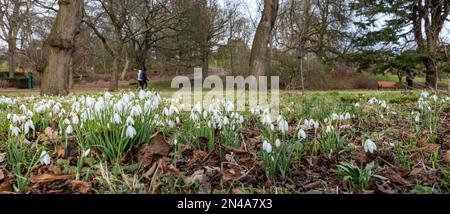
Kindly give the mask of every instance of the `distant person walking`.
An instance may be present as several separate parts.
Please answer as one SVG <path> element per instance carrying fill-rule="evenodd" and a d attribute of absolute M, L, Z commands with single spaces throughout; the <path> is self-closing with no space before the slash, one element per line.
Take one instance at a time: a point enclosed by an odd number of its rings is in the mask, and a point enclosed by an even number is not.
<path fill-rule="evenodd" d="M 143 90 L 147 89 L 148 85 L 148 78 L 146 72 L 147 74 L 146 70 L 139 70 L 138 73 L 138 81 L 141 88 Z"/>
<path fill-rule="evenodd" d="M 414 75 L 412 71 L 408 71 L 406 79 L 407 81 L 407 89 L 409 90 L 413 90 L 414 86 Z"/>

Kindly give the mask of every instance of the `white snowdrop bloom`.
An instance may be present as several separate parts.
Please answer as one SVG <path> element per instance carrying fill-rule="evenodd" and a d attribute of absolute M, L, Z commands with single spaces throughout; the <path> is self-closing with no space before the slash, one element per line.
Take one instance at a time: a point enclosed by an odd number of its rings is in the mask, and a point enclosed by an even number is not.
<path fill-rule="evenodd" d="M 132 117 L 134 117 L 142 115 L 143 112 L 141 107 L 138 105 L 134 106 L 133 105 L 130 115 Z"/>
<path fill-rule="evenodd" d="M 368 103 L 372 105 L 376 104 L 377 102 L 378 104 L 378 100 L 374 97 L 370 99 Z"/>
<path fill-rule="evenodd" d="M 18 127 L 10 125 L 10 129 L 12 136 L 14 136 L 18 137 L 20 133 L 20 129 Z"/>
<path fill-rule="evenodd" d="M 436 102 L 439 98 L 438 97 L 437 95 L 433 95 L 432 97 L 431 95 L 431 99 Z"/>
<path fill-rule="evenodd" d="M 275 125 L 271 124 L 270 127 L 270 129 L 273 133 L 275 130 Z"/>
<path fill-rule="evenodd" d="M 334 127 L 332 126 L 327 126 L 326 129 L 326 133 L 329 134 L 333 132 L 334 131 Z"/>
<path fill-rule="evenodd" d="M 388 108 L 386 101 L 381 101 L 380 104 L 380 106 L 384 108 Z"/>
<path fill-rule="evenodd" d="M 130 126 L 134 126 L 135 124 L 135 122 L 133 118 L 129 116 L 128 118 L 127 116 L 126 124 Z M 114 119 L 116 119 L 115 117 Z"/>
<path fill-rule="evenodd" d="M 350 113 L 346 113 L 344 117 L 345 120 L 350 120 L 352 117 Z"/>
<path fill-rule="evenodd" d="M 302 129 L 300 129 L 298 133 L 298 139 L 303 140 L 307 138 L 306 132 Z"/>
<path fill-rule="evenodd" d="M 428 92 L 424 91 L 421 93 L 421 97 L 426 98 L 428 98 L 430 94 Z"/>
<path fill-rule="evenodd" d="M 200 103 L 199 103 L 195 104 L 195 105 L 193 109 L 193 112 L 196 112 L 200 114 L 201 112 L 202 114 L 202 107 Z"/>
<path fill-rule="evenodd" d="M 50 165 L 51 161 L 51 157 L 49 156 L 48 152 L 44 151 L 42 151 L 40 155 L 40 159 L 39 160 L 42 165 Z"/>
<path fill-rule="evenodd" d="M 96 101 L 95 99 L 91 97 L 87 97 L 85 101 L 86 106 L 89 108 L 95 107 L 94 106 Z"/>
<path fill-rule="evenodd" d="M 34 114 L 32 111 L 28 110 L 27 111 L 26 113 L 25 113 L 27 117 L 31 118 L 32 116 L 33 118 Z"/>
<path fill-rule="evenodd" d="M 191 121 L 196 122 L 198 121 L 198 117 L 193 111 L 190 116 Z"/>
<path fill-rule="evenodd" d="M 176 117 L 175 120 L 176 124 L 181 124 L 180 118 L 178 117 Z"/>
<path fill-rule="evenodd" d="M 239 118 L 239 123 L 243 124 L 242 123 L 244 122 L 244 118 L 241 114 Z"/>
<path fill-rule="evenodd" d="M 262 118 L 262 124 L 267 125 L 269 125 L 273 123 L 273 122 L 269 114 L 267 113 L 265 113 Z"/>
<path fill-rule="evenodd" d="M 91 151 L 91 149 L 87 149 L 87 150 L 83 152 L 82 156 L 83 158 L 88 157 Z"/>
<path fill-rule="evenodd" d="M 281 141 L 278 139 L 276 139 L 275 144 L 276 147 L 279 148 L 281 147 Z"/>
<path fill-rule="evenodd" d="M 176 138 L 175 140 L 174 138 L 173 145 L 177 146 L 178 142 Z"/>
<path fill-rule="evenodd" d="M 130 125 L 130 126 L 127 127 L 126 132 L 126 137 L 129 138 L 134 138 L 137 134 L 137 133 L 134 127 Z"/>
<path fill-rule="evenodd" d="M 53 112 L 54 114 L 58 114 L 61 108 L 62 107 L 60 103 L 59 102 L 57 103 L 53 106 Z"/>
<path fill-rule="evenodd" d="M 31 129 L 32 130 L 35 130 L 35 125 L 34 127 L 33 121 L 29 120 L 26 122 L 25 121 L 24 128 L 24 133 L 25 135 L 29 133 Z"/>
<path fill-rule="evenodd" d="M 145 98 L 147 94 L 144 90 L 141 90 L 138 95 L 139 99 L 141 100 L 145 99 Z"/>
<path fill-rule="evenodd" d="M 316 130 L 319 129 L 320 124 L 312 119 L 311 118 L 310 122 Z"/>
<path fill-rule="evenodd" d="M 67 134 L 65 135 L 69 135 L 72 134 L 74 130 L 73 129 L 72 125 L 68 125 L 65 132 Z"/>
<path fill-rule="evenodd" d="M 76 124 L 75 125 L 79 124 L 80 121 L 77 115 L 73 114 L 75 115 L 72 115 L 72 124 Z"/>
<path fill-rule="evenodd" d="M 420 114 L 417 114 L 416 118 L 415 116 L 415 122 L 418 123 L 420 122 Z"/>
<path fill-rule="evenodd" d="M 331 117 L 332 120 L 335 121 L 340 119 L 339 115 L 338 115 L 335 113 L 333 113 Z"/>
<path fill-rule="evenodd" d="M 287 121 L 284 119 L 282 119 L 278 121 L 278 126 L 279 130 L 281 133 L 285 133 L 289 130 L 289 126 Z"/>
<path fill-rule="evenodd" d="M 19 109 L 20 111 L 25 114 L 28 110 L 26 106 L 23 104 L 19 107 Z"/>
<path fill-rule="evenodd" d="M 364 150 L 366 153 L 370 153 L 372 154 L 377 150 L 377 146 L 371 139 L 367 139 L 364 144 Z"/>
<path fill-rule="evenodd" d="M 229 121 L 228 117 L 224 117 L 223 120 L 223 126 L 225 126 L 229 125 L 230 122 Z"/>
<path fill-rule="evenodd" d="M 203 119 L 207 119 L 208 117 L 208 113 L 205 109 L 205 111 L 203 111 Z"/>
<path fill-rule="evenodd" d="M 79 112 L 81 109 L 81 104 L 78 102 L 74 102 L 72 105 L 72 111 L 75 112 Z"/>
<path fill-rule="evenodd" d="M 267 153 L 271 153 L 273 149 L 271 144 L 266 141 L 265 140 L 262 147 L 263 151 L 265 151 Z"/>
<path fill-rule="evenodd" d="M 175 125 L 174 121 L 170 120 L 169 120 L 167 124 L 169 127 L 169 128 L 173 129 L 175 126 Z"/>
<path fill-rule="evenodd" d="M 63 122 L 66 126 L 67 125 L 71 123 L 69 119 L 68 120 L 67 118 L 63 120 Z"/>
<path fill-rule="evenodd" d="M 13 124 L 17 124 L 15 123 L 21 122 L 21 119 L 18 115 L 14 114 L 11 116 L 11 120 Z"/>
<path fill-rule="evenodd" d="M 360 106 L 359 102 L 358 104 L 357 102 L 354 106 L 357 108 L 361 107 Z"/>
<path fill-rule="evenodd" d="M 177 116 L 179 114 L 179 110 L 176 106 L 172 105 L 171 105 L 169 109 L 170 115 L 176 114 Z"/>
<path fill-rule="evenodd" d="M 168 108 L 166 106 L 163 110 L 163 114 L 162 112 L 163 116 L 169 117 L 167 116 L 170 116 L 170 113 Z"/>
<path fill-rule="evenodd" d="M 305 119 L 304 124 L 309 130 L 311 128 L 311 124 L 310 121 Z"/>

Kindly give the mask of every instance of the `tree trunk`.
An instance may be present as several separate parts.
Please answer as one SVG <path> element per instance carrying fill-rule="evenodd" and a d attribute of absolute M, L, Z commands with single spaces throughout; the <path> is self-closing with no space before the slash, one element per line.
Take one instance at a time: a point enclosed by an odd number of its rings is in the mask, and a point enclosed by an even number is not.
<path fill-rule="evenodd" d="M 112 92 L 118 90 L 118 73 L 120 60 L 120 56 L 118 55 L 114 56 L 113 58 L 111 74 L 111 78 L 109 90 Z"/>
<path fill-rule="evenodd" d="M 15 38 L 11 38 L 11 39 L 8 43 L 8 55 L 9 73 L 9 77 L 10 79 L 14 78 L 14 76 L 16 69 L 15 51 L 16 46 L 16 42 Z"/>
<path fill-rule="evenodd" d="M 202 60 L 202 73 L 203 79 L 207 78 L 209 74 L 209 49 L 207 47 L 203 47 Z"/>
<path fill-rule="evenodd" d="M 431 60 L 426 60 L 425 62 L 425 66 L 427 70 L 426 71 L 426 86 L 433 89 L 437 89 L 438 85 L 437 84 L 437 73 L 435 65 L 433 61 Z"/>
<path fill-rule="evenodd" d="M 82 18 L 83 10 L 83 0 L 58 0 L 59 8 L 57 16 L 54 22 L 49 36 L 45 42 L 44 47 L 48 61 L 46 68 L 43 73 L 41 81 L 41 94 L 52 95 L 65 95 L 69 93 L 68 89 L 67 78 L 69 71 L 70 61 L 74 50 L 74 46 L 76 35 L 78 34 Z"/>
<path fill-rule="evenodd" d="M 126 56 L 125 59 L 125 63 L 124 67 L 122 71 L 121 77 L 120 78 L 122 81 L 125 80 L 127 72 L 128 72 L 129 65 L 130 61 L 128 56 Z"/>
<path fill-rule="evenodd" d="M 279 0 L 265 0 L 263 14 L 257 29 L 253 43 L 250 60 L 250 71 L 251 75 L 259 76 L 263 76 L 267 74 L 269 67 L 270 60 L 269 51 L 271 40 L 271 36 L 276 20 L 278 12 L 279 4 Z"/>

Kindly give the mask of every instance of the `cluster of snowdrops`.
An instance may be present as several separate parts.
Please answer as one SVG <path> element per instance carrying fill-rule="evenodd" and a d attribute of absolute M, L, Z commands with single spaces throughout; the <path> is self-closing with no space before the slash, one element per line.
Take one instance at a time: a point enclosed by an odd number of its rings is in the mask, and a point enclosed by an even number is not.
<path fill-rule="evenodd" d="M 243 129 L 252 129 L 261 132 L 260 150 L 257 155 L 263 160 L 269 179 L 285 179 L 289 174 L 293 161 L 307 155 L 331 155 L 335 152 L 346 148 L 344 133 L 352 128 L 358 117 L 365 113 L 364 109 L 369 108 L 376 112 L 380 120 L 397 113 L 387 102 L 374 98 L 354 104 L 348 112 L 336 112 L 325 118 L 300 118 L 296 121 L 290 121 L 282 115 L 275 117 L 270 114 L 270 110 L 262 107 L 251 108 L 244 112 L 236 112 L 233 103 L 218 99 L 209 106 L 202 106 L 198 103 L 192 107 L 190 111 L 181 111 L 181 99 L 163 99 L 157 93 L 149 91 L 134 92 L 108 93 L 93 95 L 84 95 L 64 97 L 20 97 L 14 98 L 0 97 L 0 106 L 6 114 L 6 123 L 4 128 L 7 133 L 7 139 L 2 139 L 7 145 L 7 162 L 16 177 L 17 192 L 27 185 L 27 177 L 31 173 L 32 167 L 38 164 L 49 165 L 53 160 L 46 144 L 39 143 L 45 135 L 47 141 L 56 140 L 66 147 L 69 141 L 75 139 L 78 148 L 78 165 L 82 165 L 83 159 L 89 156 L 94 149 L 100 153 L 102 160 L 119 165 L 126 154 L 135 146 L 151 142 L 152 138 L 161 133 L 168 137 L 176 158 L 182 145 L 189 144 L 200 150 L 209 151 L 218 143 L 231 147 L 240 148 L 245 140 L 241 134 Z M 440 112 L 450 104 L 450 98 L 423 92 L 420 96 L 416 110 L 411 112 L 410 121 L 416 127 L 416 131 L 426 129 L 435 134 L 440 118 Z M 371 133 L 366 133 L 359 144 L 367 154 L 376 153 L 379 142 L 372 138 Z M 77 171 L 77 179 L 81 175 Z"/>

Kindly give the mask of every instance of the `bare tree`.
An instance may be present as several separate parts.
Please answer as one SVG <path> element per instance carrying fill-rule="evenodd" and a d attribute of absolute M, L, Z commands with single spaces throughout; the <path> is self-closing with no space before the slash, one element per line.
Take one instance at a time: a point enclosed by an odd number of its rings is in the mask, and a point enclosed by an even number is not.
<path fill-rule="evenodd" d="M 8 56 L 9 74 L 9 78 L 14 78 L 14 73 L 17 67 L 16 58 L 18 34 L 21 29 L 22 28 L 26 18 L 28 18 L 28 13 L 29 9 L 32 4 L 32 0 L 0 0 L 0 27 L 1 31 L 0 38 L 6 42 L 8 46 Z"/>
<path fill-rule="evenodd" d="M 258 76 L 265 76 L 269 68 L 270 58 L 269 53 L 271 45 L 272 37 L 272 31 L 275 25 L 278 13 L 279 5 L 279 0 L 265 0 L 261 19 L 256 32 L 254 40 L 250 60 L 250 74 Z"/>

